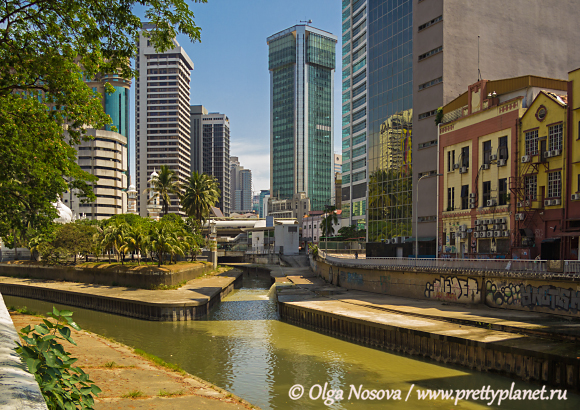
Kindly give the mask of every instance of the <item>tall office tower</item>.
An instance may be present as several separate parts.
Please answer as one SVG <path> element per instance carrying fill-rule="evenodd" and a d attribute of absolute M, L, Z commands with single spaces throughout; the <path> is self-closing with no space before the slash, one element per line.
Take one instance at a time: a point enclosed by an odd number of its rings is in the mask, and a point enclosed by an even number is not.
<path fill-rule="evenodd" d="M 269 48 L 270 91 L 271 103 L 270 113 L 271 119 L 270 191 L 272 196 L 281 199 L 291 199 L 294 195 L 303 192 L 310 198 L 313 209 L 322 209 L 331 203 L 333 183 L 333 88 L 334 80 L 336 36 L 307 25 L 296 25 L 271 36 L 267 40 Z"/>
<path fill-rule="evenodd" d="M 263 219 L 266 215 L 265 208 L 265 204 L 267 204 L 267 199 L 270 195 L 270 191 L 268 190 L 262 190 L 260 191 L 259 200 L 259 217 Z"/>
<path fill-rule="evenodd" d="M 208 114 L 207 109 L 201 105 L 192 105 L 190 108 L 190 112 L 191 130 L 190 135 L 191 141 L 190 145 L 191 159 L 191 171 L 194 172 L 203 173 L 203 120 L 202 122 L 203 116 Z"/>
<path fill-rule="evenodd" d="M 91 136 L 92 140 L 82 141 L 76 148 L 78 152 L 78 164 L 84 170 L 100 178 L 93 185 L 93 190 L 97 198 L 95 202 L 81 204 L 77 197 L 71 192 L 65 194 L 64 201 L 74 214 L 78 216 L 82 215 L 88 219 L 103 219 L 127 212 L 127 195 L 125 191 L 128 185 L 129 155 L 128 150 L 130 89 L 131 81 L 123 78 L 116 74 L 99 75 L 94 80 L 86 82 L 88 87 L 101 94 L 103 111 L 111 117 L 112 124 L 108 125 L 102 130 L 88 129 L 87 134 Z M 106 81 L 114 87 L 114 92 L 110 94 L 106 93 L 105 88 Z M 116 132 L 110 130 L 113 125 L 117 128 Z"/>
<path fill-rule="evenodd" d="M 574 48 L 574 36 L 565 30 L 550 30 L 550 21 L 558 21 L 562 27 L 572 27 L 575 13 L 573 2 L 552 0 L 546 2 L 517 0 L 506 3 L 499 0 L 482 1 L 440 0 L 420 1 L 402 0 L 398 2 L 387 0 L 343 0 L 343 217 L 349 216 L 350 221 L 363 226 L 365 205 L 368 209 L 366 217 L 368 242 L 375 242 L 400 236 L 419 236 L 423 254 L 435 255 L 437 228 L 436 201 L 422 201 L 415 206 L 418 178 L 437 175 L 437 109 L 453 100 L 480 78 L 492 80 L 529 74 L 566 79 L 567 72 L 580 65 L 580 55 L 566 51 Z M 421 198 L 436 197 L 437 177 L 423 179 L 420 183 Z"/>
<path fill-rule="evenodd" d="M 232 210 L 236 212 L 248 212 L 252 211 L 252 193 L 251 189 L 252 185 L 252 181 L 251 170 L 247 169 L 240 165 L 238 157 L 231 156 L 230 161 L 231 170 L 230 175 L 230 196 L 232 203 Z"/>
<path fill-rule="evenodd" d="M 147 216 L 147 199 L 142 193 L 149 186 L 148 181 L 150 174 L 164 165 L 177 173 L 180 182 L 184 182 L 191 175 L 190 126 L 190 76 L 194 66 L 184 49 L 174 40 L 175 47 L 162 53 L 157 52 L 146 37 L 140 34 L 136 67 L 140 74 L 136 81 L 135 93 L 136 97 L 135 119 L 136 129 L 136 187 L 138 192 L 137 205 L 138 213 L 142 216 Z M 180 208 L 176 197 L 172 195 L 169 212 L 180 212 Z M 145 22 L 142 29 L 147 30 L 153 29 L 153 25 Z"/>
<path fill-rule="evenodd" d="M 401 151 L 408 145 L 411 132 L 409 120 L 412 104 L 412 0 L 398 1 L 395 8 L 392 1 L 343 0 L 342 99 L 342 142 L 343 154 L 342 177 L 342 211 L 343 225 L 354 224 L 360 229 L 367 228 L 369 242 L 376 241 L 383 237 L 410 235 L 411 211 L 411 166 L 399 152 L 393 158 L 398 161 L 387 164 L 382 158 L 394 149 Z"/>
<path fill-rule="evenodd" d="M 231 211 L 230 182 L 230 125 L 228 117 L 224 114 L 216 113 L 209 113 L 202 116 L 202 167 L 203 173 L 213 176 L 217 179 L 221 193 L 221 197 L 216 206 L 221 209 L 225 216 L 229 216 Z"/>

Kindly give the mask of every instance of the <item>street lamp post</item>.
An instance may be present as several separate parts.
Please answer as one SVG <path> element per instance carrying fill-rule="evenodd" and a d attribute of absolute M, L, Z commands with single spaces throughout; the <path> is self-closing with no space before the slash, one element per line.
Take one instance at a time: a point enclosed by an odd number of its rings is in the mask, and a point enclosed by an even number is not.
<path fill-rule="evenodd" d="M 415 212 L 416 216 L 416 220 L 415 243 L 415 266 L 417 263 L 418 255 L 419 251 L 418 244 L 418 215 L 419 193 L 419 183 L 422 179 L 430 177 L 436 177 L 444 175 L 442 174 L 427 174 L 420 177 L 417 182 L 416 206 Z"/>

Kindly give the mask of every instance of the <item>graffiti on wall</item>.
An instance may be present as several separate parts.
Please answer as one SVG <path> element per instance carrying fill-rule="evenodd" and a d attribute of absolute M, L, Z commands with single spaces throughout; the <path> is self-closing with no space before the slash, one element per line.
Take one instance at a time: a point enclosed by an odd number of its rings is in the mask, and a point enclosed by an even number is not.
<path fill-rule="evenodd" d="M 548 308 L 552 310 L 557 309 L 577 313 L 580 309 L 580 292 L 569 288 L 556 287 L 551 285 L 540 286 L 538 287 L 521 283 L 510 283 L 506 282 L 498 283 L 496 281 L 486 280 L 486 301 L 489 305 L 506 307 L 511 305 L 516 306 L 526 307 L 532 310 L 536 307 Z"/>
<path fill-rule="evenodd" d="M 497 284 L 487 279 L 486 284 L 486 300 L 488 304 L 495 304 L 496 306 L 515 305 L 521 305 L 522 292 L 523 284 L 505 283 L 507 284 Z"/>
<path fill-rule="evenodd" d="M 474 301 L 478 300 L 480 293 L 477 280 L 473 278 L 462 279 L 454 276 L 448 277 L 440 277 L 440 279 L 436 279 L 432 282 L 426 282 L 424 293 L 425 297 L 442 300 L 455 301 Z"/>
<path fill-rule="evenodd" d="M 340 271 L 340 279 L 341 283 L 347 282 L 349 284 L 353 285 L 362 286 L 364 283 L 364 279 L 363 275 L 355 272 L 350 272 Z"/>

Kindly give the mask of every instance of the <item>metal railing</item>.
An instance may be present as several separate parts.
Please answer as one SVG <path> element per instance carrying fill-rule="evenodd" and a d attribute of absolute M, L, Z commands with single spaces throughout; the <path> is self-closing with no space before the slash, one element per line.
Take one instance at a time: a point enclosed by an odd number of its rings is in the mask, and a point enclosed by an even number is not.
<path fill-rule="evenodd" d="M 415 269 L 430 271 L 491 272 L 504 273 L 525 273 L 563 275 L 564 276 L 580 276 L 580 261 L 574 260 L 570 260 L 562 261 L 562 269 L 549 269 L 549 261 L 543 260 L 497 259 L 451 259 L 447 258 L 443 259 L 411 258 L 375 258 L 353 259 L 350 257 L 342 258 L 335 256 L 330 256 L 319 249 L 319 256 L 329 262 L 354 267 L 371 267 L 375 268 L 379 267 L 383 267 L 387 269 Z"/>

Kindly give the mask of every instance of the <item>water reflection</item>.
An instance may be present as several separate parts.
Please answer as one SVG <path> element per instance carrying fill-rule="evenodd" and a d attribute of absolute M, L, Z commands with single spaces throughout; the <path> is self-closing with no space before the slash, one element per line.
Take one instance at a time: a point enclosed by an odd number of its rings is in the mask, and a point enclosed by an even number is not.
<path fill-rule="evenodd" d="M 177 364 L 187 371 L 211 382 L 265 409 L 314 409 L 327 408 L 320 399 L 315 401 L 307 399 L 308 391 L 301 400 L 293 401 L 288 396 L 289 388 L 300 383 L 308 389 L 314 385 L 328 383 L 328 389 L 342 389 L 348 397 L 350 384 L 370 389 L 401 389 L 402 401 L 366 401 L 345 399 L 329 407 L 333 409 L 377 408 L 392 408 L 481 409 L 485 408 L 526 409 L 531 406 L 535 409 L 573 408 L 580 404 L 577 396 L 568 396 L 568 402 L 506 402 L 499 406 L 488 406 L 483 402 L 461 402 L 456 406 L 450 401 L 417 401 L 416 389 L 478 389 L 490 385 L 496 389 L 509 389 L 513 380 L 499 376 L 469 371 L 464 369 L 380 351 L 284 323 L 278 320 L 275 302 L 268 297 L 270 278 L 246 273 L 244 280 L 245 288 L 233 292 L 213 311 L 207 320 L 187 322 L 149 322 L 74 307 L 75 317 L 81 327 L 138 348 Z M 40 312 L 51 310 L 52 303 L 8 296 L 3 296 L 7 305 L 25 306 Z M 517 382 L 517 388 L 535 389 L 541 387 Z M 414 390 L 407 403 L 403 401 L 412 384 Z"/>

